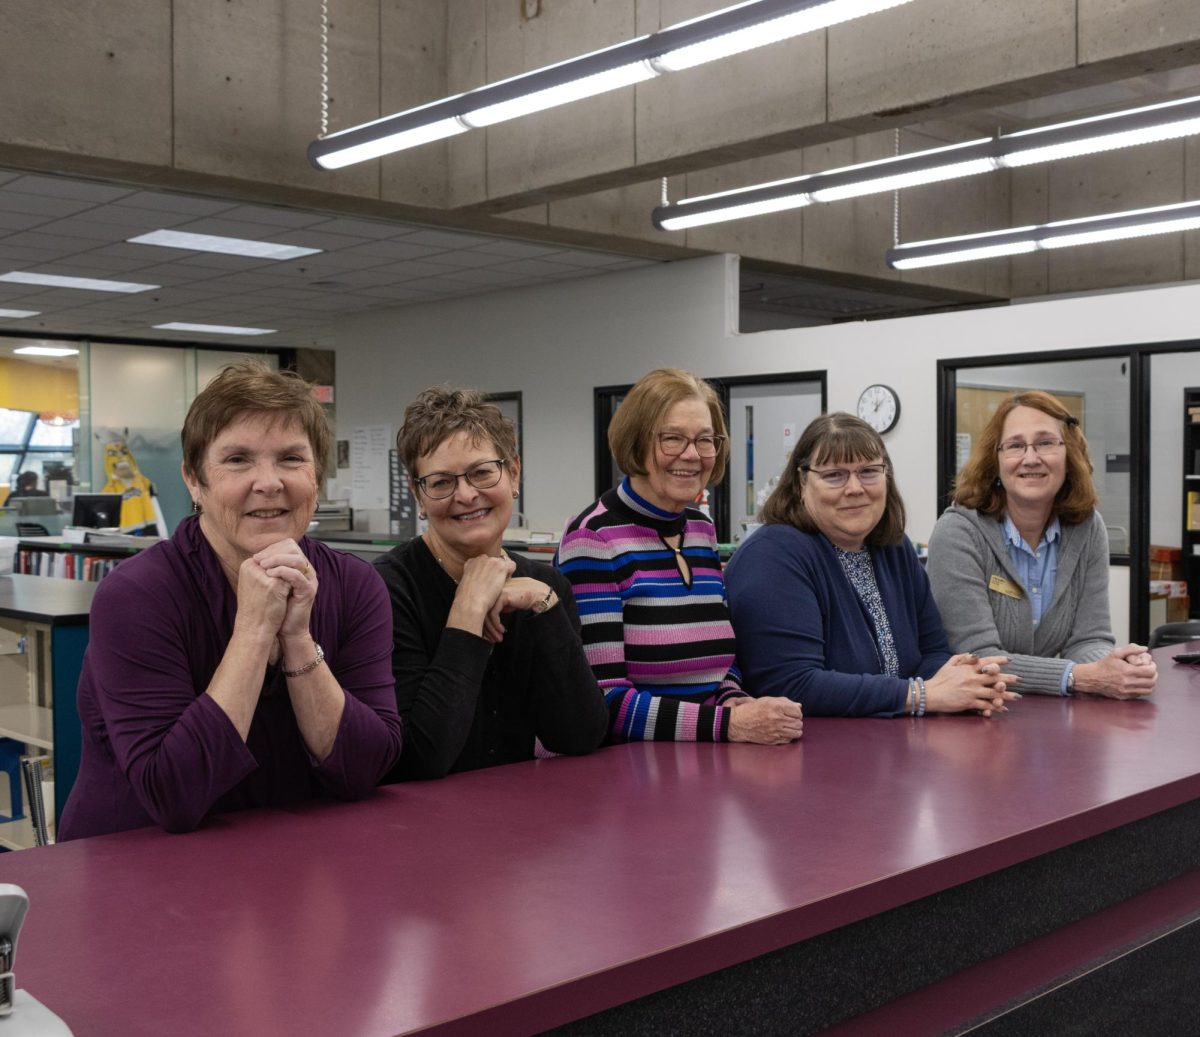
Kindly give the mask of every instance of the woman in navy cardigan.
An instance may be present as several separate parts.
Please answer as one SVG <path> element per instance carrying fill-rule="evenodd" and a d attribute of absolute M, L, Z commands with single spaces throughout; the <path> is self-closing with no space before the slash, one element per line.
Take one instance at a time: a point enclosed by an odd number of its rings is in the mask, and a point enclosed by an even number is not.
<path fill-rule="evenodd" d="M 977 710 L 987 717 L 1020 696 L 1006 688 L 1016 679 L 1002 672 L 1005 657 L 951 656 L 941 620 L 924 572 L 904 531 L 905 513 L 885 446 L 877 432 L 859 418 L 840 412 L 816 418 L 799 439 L 779 484 L 762 509 L 763 526 L 741 545 L 725 570 L 729 601 L 746 687 L 757 695 L 785 696 L 803 704 L 806 715 L 895 716 Z"/>

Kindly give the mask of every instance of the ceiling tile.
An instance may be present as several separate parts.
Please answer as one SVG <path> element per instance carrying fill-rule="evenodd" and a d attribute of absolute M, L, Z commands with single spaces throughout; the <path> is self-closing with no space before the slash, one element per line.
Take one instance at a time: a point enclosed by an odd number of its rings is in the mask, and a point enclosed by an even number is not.
<path fill-rule="evenodd" d="M 504 240 L 494 240 L 480 245 L 475 251 L 514 258 L 532 258 L 546 256 L 562 251 L 561 247 L 547 244 L 532 244 L 520 241 Z"/>
<path fill-rule="evenodd" d="M 138 191 L 119 200 L 113 204 L 177 214 L 189 214 L 194 218 L 200 216 L 210 216 L 226 212 L 238 206 L 234 203 L 171 193 L 147 191 Z"/>
<path fill-rule="evenodd" d="M 442 248 L 447 250 L 468 248 L 486 243 L 490 239 L 486 237 L 476 236 L 455 232 L 436 230 L 423 230 L 408 235 L 403 239 L 409 243 Z"/>
<path fill-rule="evenodd" d="M 98 204 L 110 202 L 134 193 L 129 189 L 95 182 L 56 177 L 32 175 L 24 175 L 5 185 L 5 189 L 35 195 L 92 202 Z"/>

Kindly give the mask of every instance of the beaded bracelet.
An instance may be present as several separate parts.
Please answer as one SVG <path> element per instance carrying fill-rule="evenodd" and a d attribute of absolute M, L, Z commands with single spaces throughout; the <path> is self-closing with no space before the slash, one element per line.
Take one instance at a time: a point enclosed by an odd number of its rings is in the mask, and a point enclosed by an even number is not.
<path fill-rule="evenodd" d="M 915 679 L 919 689 L 919 704 L 916 716 L 924 716 L 926 712 L 926 686 L 922 677 L 918 676 Z"/>

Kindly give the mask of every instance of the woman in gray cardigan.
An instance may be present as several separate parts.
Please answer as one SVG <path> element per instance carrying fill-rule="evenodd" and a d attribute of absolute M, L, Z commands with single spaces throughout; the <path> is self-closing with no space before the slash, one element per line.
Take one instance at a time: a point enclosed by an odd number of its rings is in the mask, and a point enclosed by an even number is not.
<path fill-rule="evenodd" d="M 1085 692 L 1116 698 L 1135 698 L 1152 692 L 1158 672 L 1145 647 L 1134 644 L 1115 647 L 1108 607 L 1108 548 L 1106 530 L 1098 511 L 1086 441 L 1076 419 L 1050 394 L 1032 390 L 1005 399 L 990 420 L 956 483 L 955 501 L 937 521 L 931 538 L 927 571 L 952 649 L 984 656 L 1001 654 L 1010 657 L 1006 669 L 1020 677 L 1020 691 L 1062 694 Z"/>

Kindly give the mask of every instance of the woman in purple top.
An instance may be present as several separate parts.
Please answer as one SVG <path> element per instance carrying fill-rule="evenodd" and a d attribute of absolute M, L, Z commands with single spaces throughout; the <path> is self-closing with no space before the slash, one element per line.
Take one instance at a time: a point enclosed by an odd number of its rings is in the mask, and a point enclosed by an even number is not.
<path fill-rule="evenodd" d="M 197 515 L 183 520 L 173 537 L 127 560 L 98 586 L 90 614 L 90 637 L 78 691 L 83 746 L 80 770 L 58 826 L 61 841 L 157 824 L 169 831 L 191 831 L 209 814 L 247 807 L 289 804 L 328 794 L 347 800 L 366 796 L 399 755 L 402 738 L 391 673 L 391 628 L 386 589 L 368 564 L 303 537 L 315 507 L 331 437 L 327 418 L 302 378 L 252 362 L 229 366 L 193 401 L 182 430 L 183 474 Z"/>

